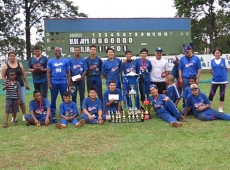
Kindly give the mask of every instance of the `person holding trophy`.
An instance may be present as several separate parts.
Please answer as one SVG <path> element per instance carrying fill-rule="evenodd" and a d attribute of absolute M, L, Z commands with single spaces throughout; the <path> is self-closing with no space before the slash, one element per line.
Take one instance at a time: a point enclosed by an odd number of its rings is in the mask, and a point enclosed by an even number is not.
<path fill-rule="evenodd" d="M 149 87 L 151 95 L 153 95 L 149 97 L 149 100 L 152 104 L 152 106 L 158 117 L 163 120 L 171 124 L 172 127 L 181 127 L 182 125 L 183 124 L 177 121 L 186 121 L 184 117 L 180 114 L 175 105 L 170 98 L 166 96 L 163 94 L 159 94 L 158 92 L 158 88 L 155 84 L 151 84 Z"/>

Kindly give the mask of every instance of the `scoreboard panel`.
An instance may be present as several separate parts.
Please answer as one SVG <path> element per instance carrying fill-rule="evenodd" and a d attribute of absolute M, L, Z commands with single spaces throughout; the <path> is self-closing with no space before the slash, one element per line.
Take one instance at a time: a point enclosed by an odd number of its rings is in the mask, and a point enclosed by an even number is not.
<path fill-rule="evenodd" d="M 113 31 L 109 29 L 107 32 L 104 28 L 102 31 L 93 31 L 89 30 L 85 31 L 83 30 L 66 32 L 66 30 L 57 32 L 54 32 L 58 30 L 53 29 L 45 30 L 45 44 L 46 52 L 47 56 L 51 57 L 55 56 L 53 51 L 54 47 L 62 47 L 63 57 L 69 57 L 73 56 L 74 47 L 80 47 L 82 56 L 85 57 L 89 55 L 89 47 L 93 44 L 97 46 L 97 55 L 103 57 L 107 56 L 105 52 L 108 47 L 112 47 L 115 51 L 115 56 L 124 56 L 124 52 L 128 49 L 132 51 L 134 55 L 138 56 L 141 48 L 147 48 L 149 51 L 149 55 L 154 54 L 155 47 L 162 47 L 164 51 L 163 53 L 167 55 L 176 55 L 182 53 L 182 45 L 184 41 L 189 43 L 191 39 L 191 29 L 171 30 L 166 29 L 162 30 L 127 30 L 129 31 L 123 30 L 119 31 L 119 26 L 118 29 Z"/>

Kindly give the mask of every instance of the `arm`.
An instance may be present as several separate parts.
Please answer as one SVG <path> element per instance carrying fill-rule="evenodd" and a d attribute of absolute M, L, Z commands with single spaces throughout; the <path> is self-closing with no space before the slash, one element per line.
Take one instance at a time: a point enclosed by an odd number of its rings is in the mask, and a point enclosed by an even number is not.
<path fill-rule="evenodd" d="M 179 70 L 179 80 L 181 84 L 183 84 L 182 71 L 183 70 Z"/>
<path fill-rule="evenodd" d="M 67 78 L 68 84 L 70 87 L 71 81 L 71 75 L 70 70 L 67 70 Z"/>
<path fill-rule="evenodd" d="M 24 80 L 26 84 L 26 89 L 30 90 L 30 88 L 26 74 L 26 73 L 22 64 L 20 62 L 20 66 L 22 71 L 22 75 Z"/>
<path fill-rule="evenodd" d="M 118 102 L 118 112 L 122 111 L 121 110 L 121 102 Z"/>
<path fill-rule="evenodd" d="M 198 86 L 200 79 L 201 69 L 199 69 L 198 72 L 197 76 L 196 83 Z"/>
<path fill-rule="evenodd" d="M 184 119 L 186 117 L 190 109 L 191 108 L 187 107 L 185 108 Z"/>
<path fill-rule="evenodd" d="M 2 79 L 4 83 L 6 80 L 7 75 L 6 74 L 7 65 L 4 65 L 2 69 Z"/>
<path fill-rule="evenodd" d="M 179 103 L 181 99 L 179 98 L 178 98 L 175 103 L 175 106 L 178 106 L 178 102 Z"/>
<path fill-rule="evenodd" d="M 8 88 L 8 86 L 10 86 L 10 82 L 8 82 L 8 83 L 5 80 L 3 88 L 2 88 L 3 92 L 5 90 Z M 7 83 L 7 84 L 6 84 Z"/>
<path fill-rule="evenodd" d="M 31 115 L 33 119 L 35 124 L 37 125 L 41 124 L 40 123 L 36 118 L 33 110 L 30 110 L 30 115 Z"/>
<path fill-rule="evenodd" d="M 47 80 L 49 89 L 52 90 L 53 88 L 51 82 L 51 70 L 47 70 Z"/>
<path fill-rule="evenodd" d="M 20 84 L 17 89 L 18 100 L 18 104 L 20 104 Z M 18 82 L 18 84 L 19 84 L 19 83 Z"/>
<path fill-rule="evenodd" d="M 115 99 L 110 99 L 112 100 L 109 100 L 106 104 L 107 107 L 113 104 L 114 100 Z M 120 103 L 120 102 L 119 101 L 119 103 Z"/>

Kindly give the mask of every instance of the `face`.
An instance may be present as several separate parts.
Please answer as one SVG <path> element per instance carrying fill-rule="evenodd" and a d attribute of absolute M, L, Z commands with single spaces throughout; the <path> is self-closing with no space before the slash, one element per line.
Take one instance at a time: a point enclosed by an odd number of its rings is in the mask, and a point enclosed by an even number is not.
<path fill-rule="evenodd" d="M 41 93 L 39 92 L 34 94 L 34 99 L 39 102 L 41 101 Z"/>
<path fill-rule="evenodd" d="M 63 99 L 65 103 L 70 103 L 70 96 L 63 96 Z"/>
<path fill-rule="evenodd" d="M 54 52 L 56 56 L 57 57 L 61 57 L 61 49 L 59 48 L 55 48 Z"/>
<path fill-rule="evenodd" d="M 95 99 L 97 95 L 96 91 L 95 90 L 91 90 L 90 89 L 89 94 L 90 99 Z"/>
<path fill-rule="evenodd" d="M 81 50 L 80 52 L 80 48 L 75 48 L 74 52 L 75 56 L 80 56 Z"/>
<path fill-rule="evenodd" d="M 16 73 L 15 72 L 11 72 L 10 74 L 9 72 L 9 78 L 12 82 L 13 79 L 14 81 L 16 77 Z"/>
<path fill-rule="evenodd" d="M 155 51 L 155 55 L 157 59 L 161 59 L 162 55 L 162 52 L 161 51 L 157 51 L 156 53 Z"/>
<path fill-rule="evenodd" d="M 34 50 L 34 54 L 36 57 L 40 57 L 41 55 L 41 50 Z"/>
<path fill-rule="evenodd" d="M 152 95 L 153 96 L 157 96 L 158 94 L 158 89 L 157 89 L 153 87 L 151 89 L 150 87 L 150 92 Z"/>
<path fill-rule="evenodd" d="M 221 52 L 216 50 L 214 54 L 216 59 L 219 59 L 221 56 Z"/>
<path fill-rule="evenodd" d="M 194 96 L 198 96 L 199 92 L 199 89 L 191 89 L 192 93 Z"/>
<path fill-rule="evenodd" d="M 116 83 L 110 83 L 109 87 L 110 91 L 113 91 L 111 92 L 115 91 L 116 87 Z"/>
<path fill-rule="evenodd" d="M 16 55 L 13 53 L 11 53 L 8 57 L 9 61 L 14 62 L 12 61 L 16 61 Z"/>
<path fill-rule="evenodd" d="M 142 59 L 146 59 L 147 55 L 148 55 L 147 52 L 143 52 L 140 54 Z"/>
<path fill-rule="evenodd" d="M 115 54 L 114 54 L 113 50 L 108 50 L 108 51 L 107 55 L 109 59 L 113 59 Z"/>
<path fill-rule="evenodd" d="M 195 80 L 194 79 L 190 79 L 189 82 L 190 86 L 192 84 L 196 84 Z"/>
<path fill-rule="evenodd" d="M 93 47 L 90 49 L 90 54 L 92 55 L 96 55 L 96 49 L 97 48 Z"/>
<path fill-rule="evenodd" d="M 132 54 L 133 53 L 128 53 L 124 56 L 126 56 L 127 60 L 131 60 Z"/>
<path fill-rule="evenodd" d="M 188 52 L 184 52 L 186 56 L 191 57 L 192 55 L 192 51 L 191 48 Z"/>

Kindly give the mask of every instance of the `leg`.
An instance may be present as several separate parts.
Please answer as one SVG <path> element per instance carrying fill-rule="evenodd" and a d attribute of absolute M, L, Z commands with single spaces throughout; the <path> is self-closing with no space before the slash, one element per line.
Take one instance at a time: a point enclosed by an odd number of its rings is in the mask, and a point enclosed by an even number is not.
<path fill-rule="evenodd" d="M 78 123 L 78 122 L 77 118 L 75 118 L 70 121 L 74 126 Z"/>
<path fill-rule="evenodd" d="M 76 102 L 78 88 L 77 87 L 77 82 L 75 80 L 73 83 L 73 86 L 75 86 L 76 90 L 74 93 L 71 93 L 72 99 L 73 102 L 77 104 L 77 100 Z"/>
<path fill-rule="evenodd" d="M 64 84 L 59 84 L 60 93 L 62 98 L 62 101 L 65 101 L 63 99 L 63 95 L 67 90 L 67 83 L 62 83 Z"/>
<path fill-rule="evenodd" d="M 43 98 L 47 98 L 48 86 L 47 81 L 40 83 L 40 91 Z"/>
<path fill-rule="evenodd" d="M 185 88 L 191 85 L 189 83 L 189 78 L 183 77 L 183 92 Z"/>
<path fill-rule="evenodd" d="M 51 117 L 55 117 L 56 113 L 56 101 L 58 93 L 58 84 L 52 84 L 53 88 L 51 91 L 51 102 L 50 106 L 51 110 Z"/>
<path fill-rule="evenodd" d="M 100 76 L 96 76 L 95 79 L 94 83 L 97 93 L 98 97 L 101 101 L 103 103 L 102 87 L 102 81 Z"/>
<path fill-rule="evenodd" d="M 218 84 L 214 84 L 212 83 L 210 88 L 209 101 L 213 101 L 213 99 L 216 93 L 217 87 L 218 89 Z"/>
<path fill-rule="evenodd" d="M 211 114 L 206 113 L 208 112 L 202 112 L 200 113 L 196 116 L 199 120 L 204 121 L 211 121 L 217 119 Z"/>
<path fill-rule="evenodd" d="M 220 108 L 224 107 L 223 106 L 223 105 L 225 98 L 225 92 L 227 87 L 227 83 L 225 84 L 220 84 L 220 97 L 219 102 L 220 100 L 219 107 Z"/>
<path fill-rule="evenodd" d="M 140 107 L 140 104 L 138 90 L 138 82 L 136 83 L 134 88 L 137 93 L 134 97 L 135 97 L 135 105 L 139 111 Z"/>
<path fill-rule="evenodd" d="M 25 92 L 25 86 L 24 86 L 20 88 L 20 108 L 23 115 L 23 119 L 24 117 L 24 116 L 26 113 L 25 96 L 26 95 Z"/>
<path fill-rule="evenodd" d="M 34 90 L 39 90 L 40 92 L 40 83 L 34 83 Z"/>
<path fill-rule="evenodd" d="M 80 81 L 78 85 L 79 89 L 80 101 L 80 108 L 82 112 L 82 107 L 83 101 L 85 97 L 84 98 L 85 94 L 85 80 L 84 79 Z"/>
<path fill-rule="evenodd" d="M 159 115 L 158 116 L 158 117 L 167 122 L 171 124 L 173 122 L 177 122 L 177 119 L 172 116 L 169 112 L 166 111 L 164 112 Z"/>
<path fill-rule="evenodd" d="M 96 124 L 97 123 L 97 119 L 93 119 L 92 122 L 89 118 L 88 115 L 87 115 L 83 113 L 82 113 L 80 117 L 80 118 L 85 120 L 86 123 L 91 124 Z"/>
<path fill-rule="evenodd" d="M 172 100 L 168 100 L 170 101 L 165 102 L 165 106 L 167 111 L 177 118 L 180 118 L 181 116 L 181 115 L 175 105 Z"/>
<path fill-rule="evenodd" d="M 145 84 L 145 93 L 148 99 L 150 92 L 149 87 L 151 83 L 150 79 L 148 80 L 146 80 L 144 86 Z"/>
<path fill-rule="evenodd" d="M 145 93 L 143 87 L 144 89 L 143 85 L 144 87 L 143 78 L 144 77 L 140 76 L 139 83 L 139 88 L 141 100 L 143 102 L 145 99 L 145 94 L 144 96 Z"/>
<path fill-rule="evenodd" d="M 218 112 L 215 110 L 213 108 L 211 113 L 216 119 L 220 119 L 230 121 L 230 115 L 228 114 L 226 114 L 222 112 Z"/>

